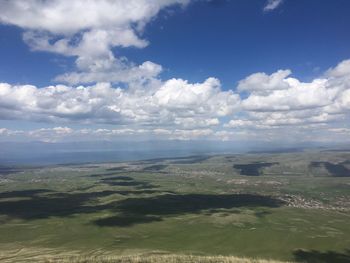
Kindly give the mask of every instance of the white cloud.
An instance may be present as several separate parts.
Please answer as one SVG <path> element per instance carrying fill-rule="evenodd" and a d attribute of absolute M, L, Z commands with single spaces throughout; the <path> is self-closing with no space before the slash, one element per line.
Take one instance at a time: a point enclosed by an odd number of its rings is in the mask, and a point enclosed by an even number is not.
<path fill-rule="evenodd" d="M 350 128 L 332 128 L 328 129 L 330 132 L 342 134 L 347 135 L 349 136 L 350 134 Z"/>
<path fill-rule="evenodd" d="M 27 1 L 15 0 L 7 1 L 1 0 L 0 5 L 0 23 L 14 25 L 24 29 L 23 38 L 32 50 L 53 52 L 67 56 L 76 56 L 76 71 L 57 76 L 56 80 L 73 84 L 105 81 L 112 82 L 129 82 L 139 78 L 146 79 L 157 76 L 161 70 L 160 66 L 150 62 L 146 62 L 140 65 L 135 65 L 120 57 L 116 58 L 112 51 L 113 47 L 131 47 L 142 48 L 148 45 L 148 42 L 140 37 L 146 24 L 163 9 L 175 5 L 186 5 L 190 0 L 118 0 L 114 1 L 102 0 L 75 0 L 71 1 L 61 0 L 44 1 L 40 0 L 31 0 Z"/>
<path fill-rule="evenodd" d="M 0 136 L 6 136 L 6 137 L 19 135 L 23 134 L 23 131 L 16 130 L 12 130 L 5 128 L 0 128 Z"/>
<path fill-rule="evenodd" d="M 174 124 L 181 126 L 187 129 L 195 128 L 200 127 L 204 127 L 217 126 L 221 123 L 220 122 L 218 118 L 212 118 L 204 119 L 206 118 L 189 117 L 185 117 L 183 118 L 177 118 L 174 120 Z"/>
<path fill-rule="evenodd" d="M 239 92 L 245 91 L 253 93 L 265 94 L 271 91 L 276 90 L 281 90 L 290 88 L 288 81 L 285 79 L 291 74 L 291 70 L 280 70 L 270 75 L 263 73 L 255 73 L 240 81 L 237 88 Z"/>
<path fill-rule="evenodd" d="M 59 141 L 68 136 L 72 135 L 74 132 L 74 130 L 70 128 L 66 127 L 55 127 L 51 128 L 43 128 L 35 130 L 27 131 L 22 131 L 21 135 L 26 137 L 32 139 L 38 140 L 46 142 L 54 142 Z"/>
<path fill-rule="evenodd" d="M 157 82 L 147 88 L 143 87 L 124 89 L 112 87 L 110 83 L 99 83 L 95 85 L 73 87 L 61 85 L 39 88 L 29 85 L 12 85 L 0 82 L 0 117 L 4 119 L 23 119 L 33 121 L 60 122 L 73 122 L 86 123 L 128 124 L 163 126 L 174 126 L 187 128 L 206 127 L 218 125 L 220 122 L 218 118 L 232 114 L 233 110 L 239 106 L 239 96 L 231 91 L 222 91 L 219 83 L 216 79 L 210 78 L 204 82 L 191 84 L 181 79 L 173 79 L 163 83 Z"/>
<path fill-rule="evenodd" d="M 324 125 L 330 122 L 344 119 L 344 115 L 340 114 L 336 115 L 330 114 L 324 112 L 306 111 L 294 111 L 290 112 L 270 112 L 252 113 L 248 115 L 250 117 L 243 119 L 235 119 L 226 124 L 225 127 L 229 128 L 240 129 L 273 129 L 281 127 L 292 126 L 294 127 L 299 126 L 311 126 Z"/>
<path fill-rule="evenodd" d="M 257 123 L 252 120 L 246 119 L 233 119 L 235 120 L 230 120 L 226 125 L 225 123 L 224 127 L 229 128 L 256 128 L 258 127 Z"/>
<path fill-rule="evenodd" d="M 334 68 L 332 68 L 327 71 L 327 75 L 331 77 L 339 78 L 342 77 L 350 77 L 350 60 L 345 60 L 340 63 Z"/>
<path fill-rule="evenodd" d="M 248 93 L 240 103 L 241 107 L 239 113 L 223 126 L 235 130 L 262 130 L 266 133 L 269 131 L 279 131 L 283 128 L 283 132 L 289 135 L 296 132 L 299 128 L 300 135 L 306 129 L 311 129 L 315 130 L 329 128 L 337 128 L 337 126 L 349 126 L 348 121 L 350 117 L 350 73 L 348 60 L 341 62 L 335 67 L 327 71 L 324 77 L 315 79 L 310 82 L 302 82 L 298 79 L 289 77 L 290 71 L 278 71 L 270 75 L 263 73 L 256 73 L 239 82 L 238 91 L 243 91 Z M 293 127 L 291 130 L 287 127 Z"/>
<path fill-rule="evenodd" d="M 350 90 L 346 90 L 344 91 L 343 91 L 336 101 L 337 105 L 338 106 L 342 109 L 346 110 L 350 110 Z"/>
<path fill-rule="evenodd" d="M 75 85 L 81 83 L 104 82 L 104 81 L 113 82 L 120 82 L 129 83 L 138 82 L 142 83 L 153 79 L 157 77 L 162 71 L 162 66 L 149 61 L 144 62 L 140 65 L 135 65 L 132 63 L 130 63 L 126 60 L 119 60 L 113 57 L 110 57 L 111 60 L 95 60 L 84 69 L 78 72 L 71 72 L 60 75 L 55 78 L 56 81 L 70 83 L 68 84 Z M 82 68 L 80 65 L 79 67 L 81 70 Z M 86 63 L 87 61 L 83 62 Z"/>
<path fill-rule="evenodd" d="M 0 129 L 0 136 L 10 136 L 25 135 L 32 138 L 45 138 L 49 141 L 54 141 L 69 137 L 93 137 L 144 136 L 153 135 L 173 139 L 218 138 L 224 139 L 241 138 L 256 138 L 263 134 L 267 140 L 272 139 L 282 133 L 309 138 L 311 133 L 319 129 L 333 133 L 349 129 L 350 109 L 350 60 L 345 60 L 327 71 L 324 75 L 309 82 L 304 82 L 291 76 L 291 70 L 279 70 L 269 75 L 263 72 L 253 74 L 240 81 L 236 89 L 224 90 L 217 78 L 209 78 L 201 83 L 192 83 L 178 78 L 162 81 L 159 77 L 163 67 L 149 60 L 138 65 L 119 55 L 115 55 L 112 49 L 125 47 L 144 48 L 150 43 L 142 37 L 145 26 L 162 10 L 167 7 L 186 5 L 191 0 L 118 0 L 114 1 L 102 0 L 75 0 L 71 1 L 59 0 L 46 1 L 38 0 L 21 1 L 17 0 L 6 1 L 0 0 L 0 23 L 18 26 L 24 31 L 23 39 L 34 51 L 47 51 L 75 58 L 76 68 L 71 72 L 67 72 L 56 77 L 56 81 L 67 83 L 67 85 L 57 85 L 40 88 L 32 85 L 13 85 L 6 83 L 0 83 L 0 119 L 12 120 L 16 119 L 45 122 L 61 126 L 31 131 L 17 131 L 4 128 Z M 113 129 L 88 129 L 74 130 L 64 126 L 76 123 L 83 125 L 115 125 Z M 284 0 L 268 0 L 263 11 L 273 11 L 282 4 Z M 116 84 L 120 82 L 128 84 L 126 88 L 121 88 Z"/>
<path fill-rule="evenodd" d="M 280 6 L 283 2 L 285 0 L 268 0 L 263 10 L 266 12 L 268 12 L 274 10 Z"/>
<path fill-rule="evenodd" d="M 289 78 L 284 80 L 290 88 L 282 90 L 272 90 L 264 95 L 252 93 L 247 99 L 242 102 L 244 109 L 251 111 L 283 111 L 300 110 L 327 106 L 333 103 L 339 91 L 336 87 L 332 87 L 328 85 L 328 79 L 316 79 L 309 83 L 303 83 L 296 79 Z M 262 87 L 264 84 L 262 81 Z"/>
<path fill-rule="evenodd" d="M 116 129 L 106 131 L 102 129 L 93 133 L 86 130 L 86 135 L 98 134 L 102 136 L 129 135 L 138 136 L 148 134 L 155 134 L 169 138 L 189 139 L 198 136 L 208 137 L 231 138 L 226 134 L 218 134 L 226 129 L 235 130 L 235 137 L 239 131 L 241 137 L 255 136 L 252 131 L 263 131 L 267 134 L 276 132 L 282 129 L 287 133 L 298 127 L 300 134 L 304 129 L 349 128 L 347 123 L 350 118 L 350 88 L 349 75 L 344 68 L 346 61 L 327 71 L 325 76 L 306 83 L 289 76 L 292 72 L 280 70 L 270 75 L 263 73 L 254 74 L 239 82 L 237 91 L 230 90 L 224 91 L 218 79 L 210 78 L 201 83 L 191 83 L 182 79 L 171 79 L 163 82 L 155 79 L 144 83 L 135 83 L 127 88 L 118 88 L 109 83 L 98 83 L 94 85 L 73 87 L 64 85 L 59 85 L 40 88 L 30 85 L 12 85 L 5 83 L 0 83 L 0 119 L 19 119 L 52 123 L 63 125 L 74 123 L 85 125 L 111 124 L 118 125 Z M 58 128 L 52 131 L 40 130 L 41 134 L 47 132 L 51 134 L 55 132 L 55 138 L 70 133 L 70 129 Z M 1 134 L 9 134 L 4 129 Z M 240 92 L 244 92 L 244 96 L 240 97 Z M 294 127 L 290 131 L 287 127 Z"/>
<path fill-rule="evenodd" d="M 181 79 L 172 79 L 167 81 L 154 95 L 155 98 L 158 104 L 169 110 L 180 113 L 183 117 L 195 113 L 197 117 L 202 115 L 206 116 L 210 115 L 215 116 L 225 116 L 232 113 L 238 105 L 239 101 L 239 96 L 231 91 L 221 91 L 221 85 L 218 79 L 213 78 L 209 78 L 203 83 L 190 84 L 186 81 Z"/>
<path fill-rule="evenodd" d="M 113 1 L 103 0 L 96 1 L 92 0 L 74 0 L 70 1 L 58 0 L 45 1 L 39 0 L 29 0 L 25 1 L 17 0 L 1 1 L 0 5 L 1 13 L 1 21 L 24 28 L 34 30 L 43 30 L 54 34 L 71 35 L 82 30 L 89 30 L 93 28 L 105 28 L 132 29 L 132 23 L 135 23 L 135 28 L 141 30 L 147 22 L 159 12 L 163 8 L 176 3 L 184 4 L 189 1 L 183 0 L 117 0 Z"/>
<path fill-rule="evenodd" d="M 202 138 L 204 137 L 204 138 L 209 136 L 213 134 L 213 131 L 210 129 L 194 129 L 190 130 L 176 130 L 171 134 L 170 139 L 187 140 Z"/>
<path fill-rule="evenodd" d="M 0 140 L 6 138 L 22 141 L 29 141 L 33 140 L 47 142 L 79 141 L 96 140 L 100 140 L 100 139 L 113 141 L 122 139 L 149 138 L 151 137 L 159 139 L 177 140 L 193 140 L 207 138 L 214 134 L 214 131 L 210 129 L 194 129 L 190 130 L 178 129 L 145 129 L 131 128 L 109 129 L 105 128 L 101 129 L 74 129 L 67 127 L 55 127 L 51 128 L 45 128 L 25 131 L 23 130 L 13 130 L 4 128 L 0 128 Z"/>

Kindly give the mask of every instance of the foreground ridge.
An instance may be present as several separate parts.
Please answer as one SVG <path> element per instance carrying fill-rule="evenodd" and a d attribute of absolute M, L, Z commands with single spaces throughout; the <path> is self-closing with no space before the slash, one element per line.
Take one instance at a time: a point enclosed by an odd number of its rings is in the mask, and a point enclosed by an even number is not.
<path fill-rule="evenodd" d="M 112 257 L 114 256 L 106 257 L 86 258 L 82 257 L 76 258 L 64 259 L 56 261 L 46 261 L 49 262 L 60 262 L 64 263 L 68 262 L 81 263 L 184 263 L 182 262 L 189 263 L 292 263 L 292 262 L 269 260 L 258 259 L 242 258 L 231 256 L 204 256 L 182 255 L 150 255 L 146 256 L 140 255 L 135 256 L 128 256 Z"/>
<path fill-rule="evenodd" d="M 109 255 L 89 255 L 79 256 L 78 251 L 72 251 L 72 253 L 61 253 L 50 249 L 42 251 L 44 253 L 36 253 L 39 252 L 25 249 L 21 249 L 14 253 L 0 253 L 0 261 L 5 263 L 20 262 L 38 262 L 73 263 L 185 263 L 258 263 L 292 263 L 294 262 L 286 261 L 270 260 L 250 258 L 243 258 L 232 256 L 209 256 L 187 255 L 165 254 L 148 254 L 126 255 L 117 256 Z"/>

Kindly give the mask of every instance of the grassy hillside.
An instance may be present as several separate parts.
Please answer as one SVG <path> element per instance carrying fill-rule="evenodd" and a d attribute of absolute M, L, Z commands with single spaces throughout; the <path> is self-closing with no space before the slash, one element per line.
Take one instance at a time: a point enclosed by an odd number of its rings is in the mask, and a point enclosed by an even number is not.
<path fill-rule="evenodd" d="M 4 168 L 0 180 L 0 249 L 3 261 L 16 262 L 28 252 L 31 259 L 45 255 L 41 248 L 65 257 L 85 255 L 89 258 L 156 252 L 167 254 L 213 256 L 217 255 L 312 263 L 327 262 L 337 263 L 350 262 L 350 256 L 347 250 L 350 246 L 350 178 L 346 172 L 349 167 L 350 154 L 346 152 L 307 152 L 303 153 L 234 155 L 153 160 L 139 162 L 58 166 L 35 168 Z M 334 175 L 334 164 L 343 166 Z"/>
<path fill-rule="evenodd" d="M 240 258 L 232 256 L 200 256 L 192 255 L 158 254 L 142 254 L 136 255 L 114 256 L 113 255 L 107 256 L 79 256 L 77 251 L 69 253 L 60 253 L 59 251 L 47 249 L 23 249 L 25 250 L 9 251 L 4 251 L 0 252 L 0 260 L 5 263 L 18 262 L 34 262 L 38 263 L 43 262 L 76 263 L 184 263 L 182 262 L 191 263 L 289 263 L 285 261 L 268 260 L 258 259 Z"/>

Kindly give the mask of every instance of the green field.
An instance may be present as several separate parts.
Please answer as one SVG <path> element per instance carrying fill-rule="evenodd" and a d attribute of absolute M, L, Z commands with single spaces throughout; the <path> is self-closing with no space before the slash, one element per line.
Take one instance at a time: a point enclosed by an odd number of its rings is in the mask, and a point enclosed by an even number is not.
<path fill-rule="evenodd" d="M 44 256 L 106 256 L 148 254 L 178 254 L 206 256 L 218 255 L 281 260 L 299 262 L 350 262 L 350 152 L 331 152 L 310 151 L 297 153 L 229 155 L 215 156 L 199 156 L 183 158 L 151 160 L 125 163 L 114 163 L 54 166 L 44 167 L 0 167 L 0 259 L 9 262 Z"/>

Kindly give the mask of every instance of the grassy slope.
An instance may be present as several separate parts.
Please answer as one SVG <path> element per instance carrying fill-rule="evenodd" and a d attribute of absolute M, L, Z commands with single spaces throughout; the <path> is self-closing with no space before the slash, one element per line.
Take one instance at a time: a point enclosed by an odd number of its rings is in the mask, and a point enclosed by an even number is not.
<path fill-rule="evenodd" d="M 10 256 L 10 251 L 22 253 L 31 253 L 31 257 L 43 255 L 41 247 L 45 247 L 56 255 L 74 256 L 85 253 L 90 257 L 142 253 L 152 251 L 167 253 L 205 255 L 221 255 L 303 261 L 313 257 L 319 260 L 313 262 L 333 262 L 324 260 L 330 258 L 350 259 L 345 251 L 350 245 L 350 216 L 349 212 L 328 209 L 300 208 L 282 206 L 272 207 L 263 203 L 239 203 L 233 206 L 224 206 L 222 196 L 243 193 L 277 196 L 283 194 L 299 195 L 307 199 L 315 199 L 328 205 L 336 205 L 338 201 L 349 196 L 350 178 L 309 175 L 308 166 L 301 161 L 311 159 L 309 154 L 299 157 L 294 154 L 285 156 L 250 156 L 230 158 L 216 157 L 198 163 L 186 161 L 182 163 L 171 164 L 166 161 L 161 162 L 162 166 L 154 166 L 154 162 L 130 165 L 132 171 L 118 170 L 109 170 L 109 166 L 89 168 L 85 166 L 48 168 L 9 175 L 3 178 L 8 180 L 0 185 L 0 249 L 5 257 Z M 264 175 L 256 177 L 240 176 L 232 167 L 232 163 L 247 163 L 256 161 L 277 162 L 282 163 L 284 168 L 271 166 L 263 169 Z M 288 169 L 296 171 L 301 174 L 281 174 Z M 201 199 L 193 199 L 192 194 L 201 195 Z M 18 262 L 20 255 L 8 261 Z M 328 155 L 316 159 L 331 159 Z M 308 253 L 302 253 L 300 249 L 309 249 Z M 340 157 L 331 155 L 333 161 Z M 169 194 L 172 198 L 163 198 Z"/>
<path fill-rule="evenodd" d="M 83 256 L 77 251 L 72 251 L 69 253 L 63 253 L 54 249 L 33 249 L 27 248 L 22 250 L 0 251 L 0 258 L 1 262 L 6 263 L 19 262 L 17 263 L 26 262 L 34 262 L 38 263 L 43 262 L 77 263 L 184 263 L 182 262 L 191 263 L 289 263 L 285 261 L 268 260 L 248 258 L 242 258 L 231 256 L 202 256 L 190 255 L 168 254 L 150 254 L 122 255 L 118 256 L 114 255 L 104 256 L 88 256 L 90 255 Z"/>

